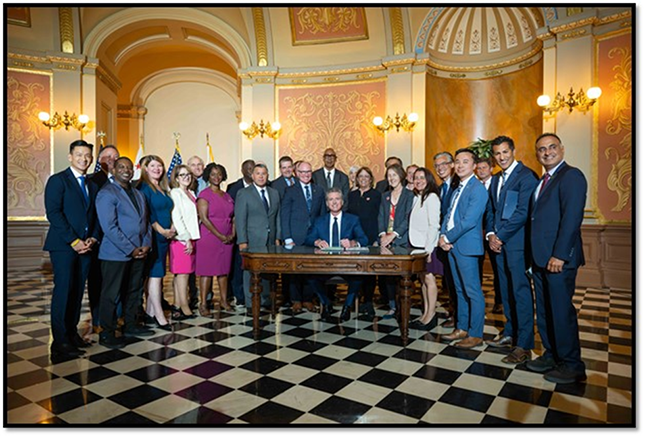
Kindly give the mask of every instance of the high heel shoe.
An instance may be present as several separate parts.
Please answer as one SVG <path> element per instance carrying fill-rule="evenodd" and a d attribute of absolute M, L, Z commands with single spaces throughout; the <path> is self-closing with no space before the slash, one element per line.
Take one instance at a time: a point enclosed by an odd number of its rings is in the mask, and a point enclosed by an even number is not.
<path fill-rule="evenodd" d="M 200 316 L 205 317 L 209 317 L 211 316 L 211 312 L 206 305 L 200 303 L 199 306 L 199 310 Z"/>
<path fill-rule="evenodd" d="M 154 317 L 155 323 L 155 327 L 166 331 L 172 331 L 171 323 L 169 322 L 164 325 L 160 324 L 155 315 Z"/>
<path fill-rule="evenodd" d="M 429 322 L 425 324 L 423 323 L 419 320 L 418 319 L 410 323 L 409 327 L 410 329 L 423 330 L 427 330 L 429 331 L 433 329 L 437 326 L 437 314 L 435 313 L 433 317 Z"/>

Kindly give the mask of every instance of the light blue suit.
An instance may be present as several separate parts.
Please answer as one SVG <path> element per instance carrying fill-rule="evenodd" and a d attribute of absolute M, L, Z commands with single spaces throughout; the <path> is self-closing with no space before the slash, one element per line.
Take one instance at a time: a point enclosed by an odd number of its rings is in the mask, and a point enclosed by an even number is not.
<path fill-rule="evenodd" d="M 482 338 L 485 312 L 485 303 L 480 281 L 478 259 L 484 252 L 482 229 L 482 222 L 488 198 L 488 194 L 485 187 L 473 176 L 461 190 L 461 194 L 453 214 L 454 227 L 447 229 L 449 219 L 450 205 L 442 222 L 441 233 L 453 247 L 448 253 L 450 266 L 454 279 L 457 296 L 457 328 L 468 332 L 471 337 Z M 455 196 L 457 188 L 449 201 Z"/>

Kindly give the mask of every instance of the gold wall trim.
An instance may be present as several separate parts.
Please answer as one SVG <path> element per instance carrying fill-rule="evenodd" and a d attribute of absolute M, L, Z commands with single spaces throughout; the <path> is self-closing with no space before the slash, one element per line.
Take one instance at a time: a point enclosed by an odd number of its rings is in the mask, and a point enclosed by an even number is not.
<path fill-rule="evenodd" d="M 597 17 L 588 17 L 583 19 L 569 23 L 558 26 L 552 27 L 550 29 L 551 32 L 556 34 L 564 32 L 588 25 L 593 24 L 598 21 Z"/>
<path fill-rule="evenodd" d="M 264 19 L 263 7 L 252 7 L 255 36 L 257 53 L 257 62 L 258 66 L 268 66 L 268 55 L 267 44 L 266 29 Z"/>
<path fill-rule="evenodd" d="M 522 62 L 534 56 L 542 51 L 542 44 L 536 44 L 529 52 L 509 60 L 493 64 L 469 67 L 461 67 L 444 65 L 429 59 L 426 62 L 428 66 L 444 71 L 467 72 L 478 72 L 511 66 Z"/>
<path fill-rule="evenodd" d="M 73 15 L 71 7 L 59 7 L 59 23 L 60 31 L 61 51 L 65 53 L 74 53 L 74 34 Z"/>
<path fill-rule="evenodd" d="M 631 10 L 627 10 L 616 14 L 614 14 L 598 19 L 598 23 L 603 24 L 620 20 L 632 16 L 632 14 Z"/>
<path fill-rule="evenodd" d="M 405 41 L 403 23 L 401 8 L 399 7 L 394 7 L 390 8 L 389 7 L 390 17 L 391 32 L 392 36 L 393 50 L 394 55 L 400 55 L 405 53 Z"/>
<path fill-rule="evenodd" d="M 563 41 L 570 39 L 574 39 L 583 36 L 587 34 L 587 30 L 585 29 L 580 29 L 578 30 L 563 34 L 560 36 L 560 40 Z"/>
<path fill-rule="evenodd" d="M 376 78 L 356 80 L 352 80 L 331 82 L 324 82 L 326 81 L 308 83 L 298 84 L 294 84 L 293 82 L 289 84 L 282 84 L 280 83 L 276 84 L 276 88 L 281 89 L 291 89 L 307 87 L 311 88 L 320 87 L 326 87 L 345 86 L 355 84 L 360 84 L 378 82 L 383 81 L 387 83 L 387 77 L 376 77 Z M 276 111 L 277 109 L 278 102 L 276 98 Z"/>
<path fill-rule="evenodd" d="M 408 57 L 410 58 L 391 60 L 386 60 L 382 62 L 383 66 L 388 67 L 392 67 L 402 65 L 412 64 L 416 62 L 417 60 L 413 57 Z"/>
<path fill-rule="evenodd" d="M 85 57 L 76 57 L 56 56 L 47 56 L 47 59 L 52 63 L 57 63 L 55 62 L 74 65 L 80 66 L 84 65 L 86 61 Z"/>
<path fill-rule="evenodd" d="M 49 223 L 46 217 L 46 216 L 13 216 L 8 216 L 7 219 L 8 221 L 17 222 L 23 221 L 26 222 L 38 222 Z"/>
<path fill-rule="evenodd" d="M 50 61 L 48 57 L 44 56 L 35 55 L 19 53 L 9 52 L 7 54 L 8 58 L 13 59 L 24 61 L 30 61 L 38 63 L 49 63 Z"/>
<path fill-rule="evenodd" d="M 334 75 L 355 74 L 373 72 L 382 71 L 386 69 L 383 65 L 375 65 L 375 66 L 341 69 L 321 71 L 300 72 L 278 73 L 277 78 L 291 78 L 312 77 Z"/>

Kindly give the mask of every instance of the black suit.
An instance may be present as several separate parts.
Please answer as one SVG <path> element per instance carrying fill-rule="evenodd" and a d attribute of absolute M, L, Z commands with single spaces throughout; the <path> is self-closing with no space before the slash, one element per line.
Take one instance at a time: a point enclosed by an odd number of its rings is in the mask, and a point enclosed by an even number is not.
<path fill-rule="evenodd" d="M 288 186 L 286 179 L 282 176 L 281 176 L 270 182 L 269 186 L 277 190 L 279 194 L 281 199 L 284 197 L 285 191 L 289 186 L 293 186 L 297 181 L 297 180 L 293 175 L 290 179 L 290 183 Z"/>
<path fill-rule="evenodd" d="M 100 298 L 102 286 L 102 274 L 101 263 L 98 257 L 98 250 L 92 251 L 92 259 L 88 279 L 88 296 L 90 309 L 92 317 L 92 326 L 99 327 L 100 307 Z M 88 175 L 88 179 L 96 184 L 100 190 L 106 183 L 110 184 L 108 174 L 101 170 L 99 171 Z M 102 241 L 103 237 L 103 233 L 99 222 L 99 241 Z"/>
<path fill-rule="evenodd" d="M 584 372 L 585 365 L 581 358 L 577 312 L 572 301 L 575 291 L 575 282 L 578 268 L 585 263 L 581 235 L 581 228 L 586 200 L 587 183 L 582 171 L 563 162 L 556 170 L 536 200 L 536 194 L 542 188 L 543 180 L 539 183 L 530 201 L 530 235 L 532 266 L 536 303 L 537 326 L 545 351 L 543 355 L 554 359 L 557 364 L 563 363 L 567 368 L 577 372 Z M 565 262 L 561 273 L 551 273 L 546 268 L 551 256 Z"/>
<path fill-rule="evenodd" d="M 437 254 L 437 258 L 442 262 L 444 275 L 443 276 L 442 285 L 445 291 L 446 289 L 450 297 L 450 301 L 453 307 L 453 311 L 456 325 L 457 313 L 457 298 L 454 280 L 451 269 L 449 264 L 448 253 L 439 247 L 438 246 Z M 448 184 L 444 186 L 445 182 L 439 185 L 441 205 L 440 216 L 440 221 L 443 222 L 444 217 L 447 213 L 452 195 L 458 186 L 459 184 L 459 178 L 454 174 L 453 174 Z"/>
<path fill-rule="evenodd" d="M 52 346 L 71 343 L 73 338 L 77 336 L 77 326 L 80 319 L 81 303 L 92 257 L 91 253 L 80 255 L 70 246 L 76 239 L 85 240 L 91 237 L 98 239 L 98 225 L 96 217 L 95 200 L 98 190 L 97 185 L 86 179 L 88 196 L 86 200 L 78 181 L 70 168 L 50 176 L 45 188 L 45 205 L 47 218 L 50 224 L 43 249 L 49 251 L 54 275 L 54 284 L 51 307 L 51 325 L 53 340 Z M 92 250 L 99 250 L 96 246 Z"/>
<path fill-rule="evenodd" d="M 229 281 L 228 283 L 229 291 L 236 299 L 236 305 L 245 304 L 245 299 L 243 287 L 243 282 L 242 261 L 238 246 L 237 244 L 233 244 L 233 261 L 231 264 L 231 268 L 229 276 Z M 235 201 L 238 192 L 245 187 L 242 177 L 235 182 L 227 186 L 226 192 L 231 196 L 231 198 Z"/>
<path fill-rule="evenodd" d="M 380 192 L 383 193 L 390 190 L 391 188 L 386 178 L 382 180 L 377 182 L 375 189 Z"/>

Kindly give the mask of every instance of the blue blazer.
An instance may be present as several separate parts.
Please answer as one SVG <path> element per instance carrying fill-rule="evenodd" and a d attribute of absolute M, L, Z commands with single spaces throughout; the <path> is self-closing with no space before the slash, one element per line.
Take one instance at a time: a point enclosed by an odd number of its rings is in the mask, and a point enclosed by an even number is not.
<path fill-rule="evenodd" d="M 271 188 L 273 188 L 278 191 L 281 200 L 282 200 L 285 194 L 285 190 L 291 186 L 288 186 L 286 181 L 284 177 L 280 176 L 268 184 Z M 299 183 L 298 182 L 297 178 L 294 176 L 292 176 L 292 179 L 295 184 Z M 293 186 L 294 184 L 290 185 Z"/>
<path fill-rule="evenodd" d="M 448 210 L 443 218 L 441 229 L 441 234 L 444 235 L 453 246 L 456 251 L 463 255 L 474 256 L 483 255 L 484 251 L 483 242 L 482 227 L 483 217 L 488 199 L 488 193 L 485 187 L 476 177 L 472 177 L 462 190 L 454 215 L 454 227 L 448 231 L 447 227 L 449 219 Z M 456 192 L 456 188 L 449 201 L 450 203 Z"/>
<path fill-rule="evenodd" d="M 343 212 L 342 217 L 340 233 L 340 239 L 356 240 L 363 247 L 368 245 L 368 239 L 363 230 L 360 224 L 359 218 L 355 215 Z M 319 239 L 323 240 L 330 244 L 329 238 L 331 218 L 331 213 L 326 214 L 318 217 L 310 228 L 304 243 L 307 246 L 314 246 L 314 242 Z"/>
<path fill-rule="evenodd" d="M 545 268 L 551 256 L 565 261 L 565 267 L 576 268 L 585 264 L 581 234 L 581 228 L 586 200 L 587 182 L 583 174 L 579 169 L 570 166 L 564 162 L 553 175 L 536 201 L 533 193 L 530 204 L 530 231 L 531 253 L 533 261 L 538 267 Z"/>
<path fill-rule="evenodd" d="M 393 229 L 399 236 L 392 242 L 392 246 L 408 246 L 409 238 L 409 228 L 410 214 L 412 210 L 414 201 L 414 196 L 413 192 L 405 188 L 403 188 L 396 208 Z M 386 232 L 389 219 L 391 198 L 392 192 L 388 191 L 383 193 L 378 217 L 378 229 L 379 233 Z"/>
<path fill-rule="evenodd" d="M 45 203 L 46 215 L 50 225 L 43 248 L 46 251 L 75 251 L 70 245 L 76 238 L 84 240 L 90 237 L 99 239 L 99 228 L 96 217 L 95 201 L 99 188 L 95 183 L 86 178 L 86 184 L 89 196 L 89 202 L 86 202 L 79 184 L 70 168 L 52 175 L 46 183 L 45 192 Z"/>
<path fill-rule="evenodd" d="M 117 182 L 104 185 L 97 196 L 96 205 L 99 219 L 104 235 L 99 252 L 99 259 L 111 261 L 127 261 L 131 259 L 130 255 L 135 248 L 146 246 L 151 247 L 151 226 L 148 219 L 148 208 L 143 194 L 138 189 L 131 189 L 139 207 L 139 213 L 124 189 Z"/>
<path fill-rule="evenodd" d="M 489 191 L 489 199 L 486 210 L 485 219 L 485 234 L 492 232 L 504 243 L 504 247 L 508 250 L 523 250 L 525 246 L 525 226 L 528 219 L 529 204 L 538 182 L 537 175 L 529 168 L 519 162 L 502 187 L 498 199 L 497 194 L 498 187 L 502 180 L 501 172 L 493 176 Z"/>
<path fill-rule="evenodd" d="M 325 196 L 323 188 L 310 182 L 310 187 L 312 199 L 311 211 L 308 211 L 304 192 L 300 182 L 296 182 L 296 184 L 287 188 L 282 199 L 280 211 L 281 216 L 282 236 L 284 240 L 291 238 L 296 245 L 303 245 L 309 229 L 317 217 L 321 216 L 324 212 L 324 202 Z"/>
<path fill-rule="evenodd" d="M 244 188 L 245 188 L 242 177 L 235 182 L 227 186 L 226 192 L 230 195 L 234 202 L 235 202 L 238 191 Z"/>

